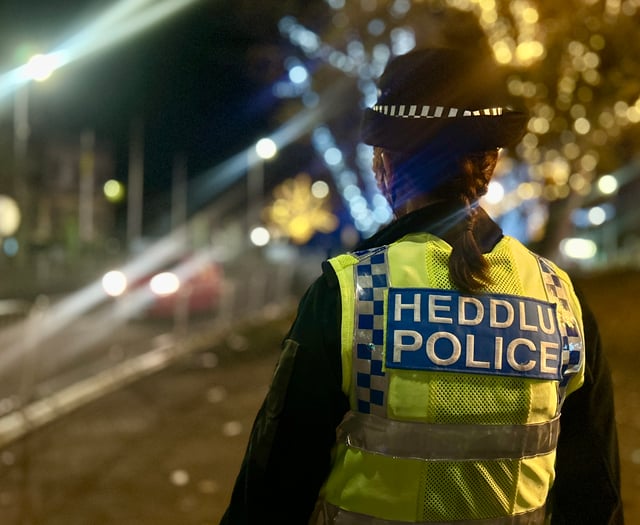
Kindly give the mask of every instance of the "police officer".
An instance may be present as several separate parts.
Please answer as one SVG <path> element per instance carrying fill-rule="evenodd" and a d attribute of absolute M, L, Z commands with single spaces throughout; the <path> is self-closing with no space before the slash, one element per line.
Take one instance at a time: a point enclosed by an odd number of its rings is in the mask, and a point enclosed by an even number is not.
<path fill-rule="evenodd" d="M 255 421 L 247 451 L 223 523 L 401 524 L 406 523 L 504 525 L 622 523 L 617 443 L 610 375 L 601 349 L 596 323 L 564 271 L 503 233 L 478 204 L 493 174 L 500 148 L 514 146 L 524 134 L 528 116 L 509 107 L 498 67 L 477 53 L 452 49 L 426 49 L 393 58 L 380 80 L 378 102 L 363 115 L 363 140 L 374 147 L 373 168 L 380 188 L 393 208 L 396 219 L 353 252 L 330 259 L 300 303 L 297 318 L 286 338 L 269 393 Z"/>

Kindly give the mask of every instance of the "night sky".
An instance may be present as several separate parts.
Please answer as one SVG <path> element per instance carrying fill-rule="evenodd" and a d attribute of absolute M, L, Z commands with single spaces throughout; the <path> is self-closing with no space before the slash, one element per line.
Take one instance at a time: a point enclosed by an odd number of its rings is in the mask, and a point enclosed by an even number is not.
<path fill-rule="evenodd" d="M 268 55 L 267 49 L 280 45 L 277 24 L 279 15 L 263 3 L 201 0 L 139 35 L 112 48 L 81 59 L 60 69 L 45 83 L 32 85 L 30 93 L 30 118 L 34 133 L 64 133 L 72 136 L 87 128 L 95 130 L 98 141 L 111 144 L 117 153 L 118 175 L 126 178 L 128 140 L 131 122 L 136 117 L 143 120 L 145 132 L 145 190 L 150 194 L 166 192 L 174 156 L 179 153 L 186 155 L 190 176 L 210 168 L 251 143 L 269 128 L 269 118 L 276 102 L 270 94 L 273 64 L 254 58 Z M 0 4 L 0 68 L 4 72 L 21 63 L 15 56 L 20 43 L 29 42 L 43 50 L 50 50 L 93 17 L 118 2 L 68 0 L 64 2 L 4 0 Z M 4 102 L 2 119 L 11 119 Z"/>

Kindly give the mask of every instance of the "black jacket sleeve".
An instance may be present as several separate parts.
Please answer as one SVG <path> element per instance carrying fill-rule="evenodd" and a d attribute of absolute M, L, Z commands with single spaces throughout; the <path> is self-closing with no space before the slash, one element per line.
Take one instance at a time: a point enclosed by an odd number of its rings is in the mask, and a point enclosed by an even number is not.
<path fill-rule="evenodd" d="M 621 502 L 618 445 L 614 411 L 613 387 L 610 370 L 603 350 L 597 323 L 583 296 L 577 291 L 583 310 L 586 354 L 584 386 L 567 397 L 561 413 L 561 431 L 557 450 L 556 479 L 553 490 L 552 525 L 622 525 L 624 521 Z"/>
<path fill-rule="evenodd" d="M 329 471 L 332 446 L 335 442 L 335 430 L 348 408 L 348 402 L 341 389 L 339 318 L 340 313 L 339 294 L 334 275 L 329 271 L 312 285 L 300 302 L 297 317 L 282 347 L 281 354 L 266 398 L 255 420 L 243 462 L 233 490 L 232 497 L 221 524 L 230 525 L 268 523 L 308 524 L 320 488 Z"/>

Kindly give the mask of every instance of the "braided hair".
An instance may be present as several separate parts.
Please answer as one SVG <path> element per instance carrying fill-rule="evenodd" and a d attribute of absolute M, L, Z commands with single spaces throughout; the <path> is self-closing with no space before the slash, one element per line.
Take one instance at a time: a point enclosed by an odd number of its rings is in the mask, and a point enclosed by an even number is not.
<path fill-rule="evenodd" d="M 427 195 L 434 200 L 441 200 L 457 203 L 466 210 L 463 227 L 455 229 L 451 240 L 452 251 L 448 264 L 450 277 L 454 285 L 461 291 L 468 293 L 477 292 L 490 281 L 487 262 L 480 249 L 474 234 L 478 199 L 486 193 L 498 159 L 498 149 L 464 154 L 453 159 L 449 158 L 439 160 L 431 155 L 429 159 L 421 159 L 419 155 L 404 159 L 394 152 L 374 147 L 373 169 L 379 186 L 389 201 L 393 209 L 397 210 L 408 200 L 420 195 Z M 394 169 L 393 187 L 387 187 L 383 176 L 384 166 L 382 158 L 383 153 L 389 156 Z"/>

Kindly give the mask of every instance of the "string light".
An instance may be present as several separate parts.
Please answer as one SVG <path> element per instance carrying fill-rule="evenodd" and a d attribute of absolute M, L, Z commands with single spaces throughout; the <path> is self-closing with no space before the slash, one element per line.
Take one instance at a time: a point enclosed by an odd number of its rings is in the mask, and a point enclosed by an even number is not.
<path fill-rule="evenodd" d="M 496 178 L 503 186 L 502 202 L 494 204 L 505 214 L 515 207 L 566 198 L 573 192 L 585 196 L 592 190 L 602 158 L 601 149 L 610 147 L 628 126 L 640 122 L 640 98 L 619 97 L 608 105 L 601 103 L 601 88 L 604 82 L 621 84 L 631 68 L 622 64 L 610 73 L 602 71 L 610 24 L 595 14 L 595 0 L 583 0 L 577 6 L 587 31 L 568 31 L 568 38 L 561 42 L 534 0 L 502 2 L 495 0 L 443 0 L 440 6 L 474 14 L 497 61 L 508 66 L 513 72 L 506 81 L 509 92 L 526 104 L 531 115 L 527 132 L 514 152 L 525 163 L 496 171 Z M 324 0 L 332 13 L 336 31 L 321 36 L 292 17 L 285 17 L 280 24 L 281 33 L 304 55 L 306 61 L 324 64 L 348 77 L 357 78 L 361 107 L 371 107 L 377 98 L 376 81 L 391 57 L 414 49 L 419 35 L 411 25 L 412 15 L 419 9 L 431 10 L 432 6 L 425 0 L 400 0 L 349 2 L 342 0 Z M 329 126 L 325 124 L 314 136 L 313 146 L 330 173 L 346 207 L 362 235 L 366 236 L 391 218 L 390 209 L 377 189 L 371 171 L 371 151 L 365 148 L 354 156 L 342 149 Z M 629 17 L 637 14 L 637 3 L 607 0 L 606 16 Z M 300 99 L 311 98 L 313 83 L 327 80 L 318 73 L 324 68 L 314 67 L 314 75 L 308 69 Z M 559 73 L 553 81 L 545 77 L 547 58 L 553 60 Z M 537 232 L 544 215 L 536 212 Z M 344 28 L 352 26 L 358 29 L 347 33 Z"/>

